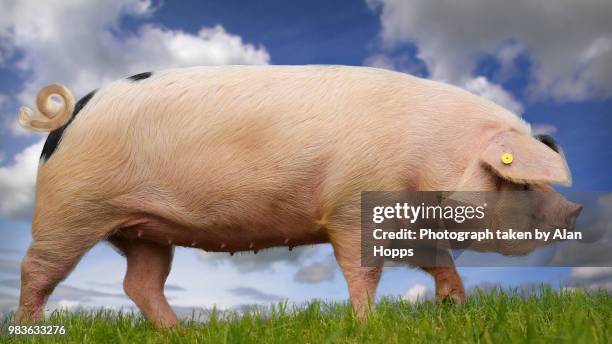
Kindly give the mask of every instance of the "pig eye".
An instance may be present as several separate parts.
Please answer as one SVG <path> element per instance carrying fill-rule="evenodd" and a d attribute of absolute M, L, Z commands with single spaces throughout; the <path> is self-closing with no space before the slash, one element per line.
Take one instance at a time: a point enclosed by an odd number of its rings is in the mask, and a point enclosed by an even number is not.
<path fill-rule="evenodd" d="M 532 190 L 531 189 L 531 188 L 529 184 L 523 184 L 523 190 L 526 191 Z"/>

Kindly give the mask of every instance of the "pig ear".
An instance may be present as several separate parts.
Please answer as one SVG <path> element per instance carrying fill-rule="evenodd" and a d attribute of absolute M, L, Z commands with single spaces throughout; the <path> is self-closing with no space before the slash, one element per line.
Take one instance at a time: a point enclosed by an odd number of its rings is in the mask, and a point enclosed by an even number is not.
<path fill-rule="evenodd" d="M 487 165 L 497 174 L 503 178 L 518 183 L 535 183 L 539 182 L 556 183 L 562 184 L 567 186 L 571 185 L 571 176 L 564 157 L 562 154 L 555 151 L 545 144 L 529 136 L 512 131 L 505 131 L 493 137 L 484 151 L 481 156 L 481 161 Z"/>

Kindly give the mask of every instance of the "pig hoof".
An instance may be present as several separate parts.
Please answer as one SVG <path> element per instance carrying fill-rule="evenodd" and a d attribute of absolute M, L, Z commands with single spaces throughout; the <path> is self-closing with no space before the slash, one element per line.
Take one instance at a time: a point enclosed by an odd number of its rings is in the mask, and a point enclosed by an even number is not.
<path fill-rule="evenodd" d="M 43 316 L 41 311 L 38 312 L 34 311 L 30 311 L 21 309 L 18 309 L 14 316 L 15 323 L 20 324 L 34 324 L 39 322 L 43 320 Z"/>
<path fill-rule="evenodd" d="M 442 303 L 458 304 L 462 304 L 465 299 L 465 295 L 463 290 L 454 289 L 448 288 L 442 288 L 442 290 L 438 291 L 437 296 L 438 301 Z"/>
<path fill-rule="evenodd" d="M 233 256 L 235 252 L 229 252 L 230 256 Z"/>
<path fill-rule="evenodd" d="M 455 294 L 450 294 L 441 300 L 442 303 L 457 304 L 462 304 L 463 302 L 465 297 L 463 295 Z"/>

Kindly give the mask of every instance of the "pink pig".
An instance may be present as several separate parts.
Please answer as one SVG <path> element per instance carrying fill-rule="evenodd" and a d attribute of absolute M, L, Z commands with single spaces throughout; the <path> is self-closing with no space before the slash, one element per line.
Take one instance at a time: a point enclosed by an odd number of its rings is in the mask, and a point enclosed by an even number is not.
<path fill-rule="evenodd" d="M 50 133 L 43 150 L 37 178 L 36 203 L 32 226 L 33 241 L 22 262 L 20 303 L 16 318 L 17 322 L 41 320 L 44 304 L 56 285 L 72 270 L 84 253 L 97 243 L 106 239 L 126 255 L 128 266 L 124 281 L 125 292 L 156 327 L 172 327 L 178 322 L 162 291 L 170 269 L 174 245 L 219 252 L 259 250 L 271 247 L 331 243 L 345 277 L 356 314 L 366 318 L 383 268 L 360 266 L 360 194 L 367 190 L 497 190 L 501 188 L 522 188 L 526 185 L 552 191 L 548 183 L 570 183 L 570 176 L 563 156 L 531 136 L 530 126 L 500 106 L 455 87 L 394 72 L 362 67 L 324 66 L 231 66 L 223 67 L 198 67 L 139 74 L 104 86 L 76 103 L 69 89 L 55 83 L 39 91 L 36 112 L 24 107 L 20 113 L 21 126 Z M 435 278 L 438 298 L 464 299 L 463 285 L 453 265 L 447 267 L 423 268 Z M 516 158 L 510 166 L 502 163 L 498 156 L 509 150 Z M 52 94 L 61 98 L 61 104 L 51 101 Z"/>

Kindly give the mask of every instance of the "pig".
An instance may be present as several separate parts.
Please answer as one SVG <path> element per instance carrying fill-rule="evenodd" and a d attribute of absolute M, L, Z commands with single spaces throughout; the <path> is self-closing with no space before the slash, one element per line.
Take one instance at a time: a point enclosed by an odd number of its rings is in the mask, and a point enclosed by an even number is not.
<path fill-rule="evenodd" d="M 365 267 L 360 265 L 360 194 L 367 190 L 424 191 L 447 190 L 487 190 L 537 188 L 553 192 L 550 183 L 570 184 L 571 177 L 564 158 L 547 143 L 532 136 L 530 126 L 514 114 L 492 102 L 452 86 L 396 72 L 364 67 L 334 66 L 221 66 L 184 68 L 144 73 L 111 83 L 76 101 L 68 88 L 54 83 L 39 91 L 35 110 L 23 107 L 19 114 L 21 126 L 37 131 L 50 132 L 42 152 L 38 171 L 32 227 L 32 242 L 21 264 L 21 285 L 19 307 L 15 315 L 17 322 L 32 322 L 42 319 L 44 304 L 56 285 L 68 275 L 86 251 L 97 243 L 107 240 L 128 259 L 123 290 L 158 329 L 177 326 L 177 319 L 163 293 L 175 246 L 192 247 L 212 252 L 255 251 L 276 246 L 294 246 L 330 243 L 347 283 L 351 301 L 358 319 L 367 319 L 383 266 Z M 461 279 L 452 263 L 443 267 L 422 267 L 435 278 L 438 298 L 460 301 L 465 297 Z M 514 154 L 514 162 L 508 165 L 499 160 L 504 151 Z M 447 250 L 435 253 L 452 261 Z M 577 207 L 564 201 L 569 210 Z"/>

